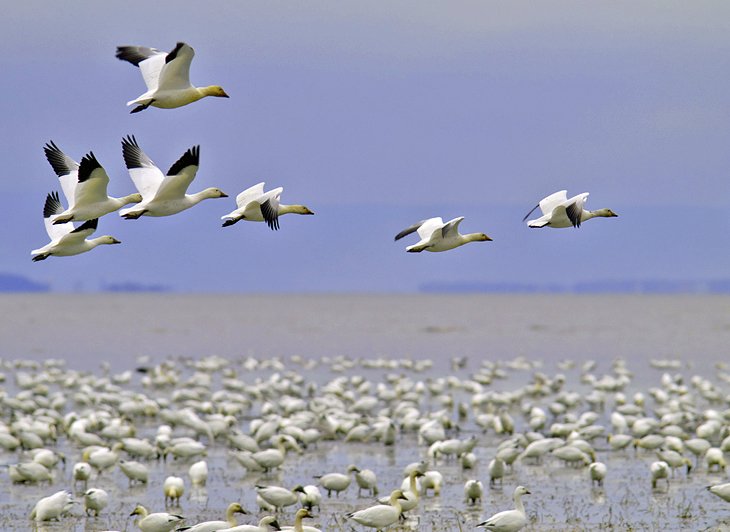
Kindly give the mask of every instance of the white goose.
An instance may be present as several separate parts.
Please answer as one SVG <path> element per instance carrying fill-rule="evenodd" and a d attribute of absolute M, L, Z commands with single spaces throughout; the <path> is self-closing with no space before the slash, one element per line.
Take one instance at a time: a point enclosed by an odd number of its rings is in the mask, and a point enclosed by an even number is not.
<path fill-rule="evenodd" d="M 115 211 L 131 203 L 138 203 L 143 200 L 141 194 L 135 193 L 119 198 L 115 198 L 107 196 L 107 189 L 109 182 L 109 176 L 91 151 L 84 156 L 79 164 L 65 154 L 52 141 L 44 146 L 45 155 L 58 177 L 69 206 L 66 210 L 52 218 L 55 225 L 71 221 L 85 221 L 98 218 Z"/>
<path fill-rule="evenodd" d="M 185 193 L 196 175 L 199 165 L 199 146 L 195 146 L 187 150 L 171 167 L 165 176 L 160 170 L 142 150 L 133 135 L 122 139 L 123 156 L 131 178 L 142 197 L 142 202 L 135 206 L 120 211 L 120 216 L 126 219 L 136 219 L 143 215 L 155 217 L 167 216 L 175 214 L 192 207 L 205 199 L 227 197 L 220 189 L 212 187 L 193 194 Z"/>
<path fill-rule="evenodd" d="M 169 532 L 177 527 L 185 518 L 179 515 L 162 512 L 149 513 L 147 509 L 141 505 L 137 505 L 129 516 L 138 516 L 137 525 L 142 532 Z"/>
<path fill-rule="evenodd" d="M 51 240 L 47 245 L 31 251 L 33 262 L 44 260 L 50 256 L 71 256 L 90 251 L 99 245 L 106 244 L 120 244 L 120 241 L 109 235 L 88 239 L 96 230 L 98 223 L 98 219 L 86 221 L 77 228 L 70 222 L 62 224 L 53 224 L 54 216 L 64 211 L 57 192 L 51 192 L 46 199 L 43 212 L 46 231 Z"/>
<path fill-rule="evenodd" d="M 30 515 L 30 520 L 41 521 L 48 521 L 53 519 L 57 519 L 67 513 L 70 509 L 74 502 L 69 491 L 61 490 L 50 496 L 42 498 L 36 503 Z"/>
<path fill-rule="evenodd" d="M 130 113 L 138 113 L 151 105 L 155 107 L 168 109 L 180 107 L 189 104 L 207 96 L 229 97 L 221 86 L 194 87 L 189 81 L 189 70 L 194 54 L 193 48 L 183 42 L 178 42 L 175 48 L 168 53 L 152 48 L 140 46 L 117 46 L 116 57 L 139 67 L 148 90 L 137 98 L 128 102 L 126 106 L 137 105 Z"/>
<path fill-rule="evenodd" d="M 279 226 L 278 216 L 290 213 L 305 215 L 313 215 L 314 213 L 304 205 L 286 205 L 280 203 L 280 197 L 284 187 L 279 187 L 264 193 L 265 182 L 261 182 L 241 192 L 236 198 L 237 209 L 220 218 L 225 221 L 221 226 L 226 227 L 234 224 L 241 220 L 261 222 L 265 221 L 272 230 L 277 230 Z"/>
<path fill-rule="evenodd" d="M 527 523 L 526 513 L 520 496 L 531 493 L 523 486 L 516 486 L 513 497 L 516 509 L 499 512 L 483 522 L 478 524 L 477 527 L 482 527 L 489 531 L 498 532 L 516 532 L 522 529 Z"/>
<path fill-rule="evenodd" d="M 568 199 L 566 190 L 562 190 L 543 198 L 523 219 L 523 223 L 539 207 L 544 216 L 527 222 L 528 227 L 537 228 L 548 226 L 554 228 L 580 227 L 581 223 L 595 217 L 618 217 L 612 210 L 604 208 L 593 211 L 584 210 L 583 206 L 589 194 L 585 192 Z"/>
<path fill-rule="evenodd" d="M 104 509 L 108 504 L 109 499 L 108 494 L 105 490 L 98 488 L 90 488 L 84 492 L 84 505 L 85 513 L 93 512 L 95 516 L 99 515 L 100 511 Z"/>
<path fill-rule="evenodd" d="M 303 525 L 303 518 L 311 518 L 315 517 L 305 508 L 301 508 L 296 512 L 295 517 L 295 521 L 293 526 L 286 526 L 280 529 L 284 531 L 297 532 L 321 532 L 321 530 L 317 528 Z"/>
<path fill-rule="evenodd" d="M 407 247 L 406 252 L 420 252 L 425 250 L 432 252 L 440 252 L 450 250 L 470 242 L 481 241 L 492 241 L 490 237 L 483 233 L 459 234 L 458 229 L 459 225 L 465 217 L 458 217 L 446 223 L 439 216 L 421 221 L 405 229 L 395 236 L 396 241 L 416 231 L 421 239 L 421 240 L 415 244 Z"/>
<path fill-rule="evenodd" d="M 374 528 L 380 531 L 397 522 L 402 514 L 401 501 L 405 499 L 402 490 L 394 490 L 389 497 L 389 504 L 380 504 L 354 512 L 345 515 L 346 517 L 362 525 L 370 528 Z"/>
<path fill-rule="evenodd" d="M 715 495 L 721 498 L 727 502 L 730 502 L 730 483 L 723 483 L 725 484 L 720 484 L 709 486 L 708 485 L 706 489 Z"/>

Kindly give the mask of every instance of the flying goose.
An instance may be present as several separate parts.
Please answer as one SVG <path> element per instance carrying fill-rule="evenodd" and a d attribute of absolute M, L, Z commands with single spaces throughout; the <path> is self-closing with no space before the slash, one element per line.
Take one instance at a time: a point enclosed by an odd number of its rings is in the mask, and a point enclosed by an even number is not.
<path fill-rule="evenodd" d="M 260 222 L 264 220 L 273 231 L 279 229 L 279 216 L 290 213 L 305 215 L 313 215 L 313 211 L 302 205 L 286 205 L 280 203 L 280 197 L 284 187 L 279 187 L 264 193 L 265 182 L 261 182 L 241 192 L 236 198 L 237 209 L 220 218 L 225 222 L 221 225 L 225 227 L 235 224 L 240 220 L 255 221 Z"/>
<path fill-rule="evenodd" d="M 138 113 L 151 105 L 155 107 L 168 109 L 180 107 L 189 104 L 207 96 L 229 97 L 221 86 L 194 87 L 189 81 L 189 70 L 194 54 L 193 48 L 182 42 L 178 42 L 174 49 L 168 53 L 152 48 L 141 46 L 117 46 L 116 57 L 139 67 L 148 90 L 137 98 L 128 102 L 126 106 L 137 105 L 130 113 Z"/>
<path fill-rule="evenodd" d="M 109 181 L 109 176 L 91 151 L 83 157 L 80 164 L 62 152 L 54 142 L 50 141 L 43 147 L 47 159 L 57 175 L 68 204 L 69 208 L 54 217 L 53 224 L 60 224 L 72 221 L 85 221 L 101 217 L 115 211 L 128 204 L 142 202 L 142 196 L 138 193 L 131 194 L 120 198 L 115 198 L 107 196 L 107 188 Z"/>
<path fill-rule="evenodd" d="M 493 239 L 483 233 L 472 233 L 463 235 L 458 232 L 458 228 L 464 217 L 458 217 L 453 219 L 446 223 L 439 217 L 436 217 L 421 221 L 405 229 L 395 236 L 396 241 L 416 231 L 421 239 L 421 240 L 415 244 L 407 247 L 406 252 L 419 252 L 423 251 L 440 252 L 450 250 L 470 242 L 479 241 L 490 241 Z"/>
<path fill-rule="evenodd" d="M 126 219 L 136 219 L 143 215 L 157 217 L 173 215 L 189 208 L 205 199 L 227 197 L 220 189 L 212 187 L 193 194 L 185 193 L 195 177 L 199 166 L 199 146 L 195 146 L 187 150 L 171 167 L 165 175 L 141 149 L 133 135 L 122 139 L 123 156 L 131 178 L 142 197 L 142 202 L 134 206 L 120 211 L 120 216 Z"/>
<path fill-rule="evenodd" d="M 52 192 L 47 195 L 43 211 L 45 227 L 51 242 L 40 248 L 31 251 L 32 259 L 35 262 L 43 260 L 52 255 L 59 256 L 70 256 L 79 254 L 89 251 L 102 244 L 118 244 L 122 242 L 108 235 L 87 239 L 97 229 L 98 219 L 88 220 L 75 229 L 73 223 L 54 224 L 53 220 L 55 216 L 64 211 L 57 192 Z"/>
<path fill-rule="evenodd" d="M 589 195 L 588 191 L 567 199 L 567 190 L 561 190 L 543 198 L 523 219 L 523 223 L 539 207 L 544 215 L 539 218 L 528 221 L 527 225 L 532 228 L 549 227 L 555 228 L 580 227 L 581 223 L 595 217 L 618 217 L 612 210 L 604 208 L 593 211 L 589 211 L 582 208 Z"/>

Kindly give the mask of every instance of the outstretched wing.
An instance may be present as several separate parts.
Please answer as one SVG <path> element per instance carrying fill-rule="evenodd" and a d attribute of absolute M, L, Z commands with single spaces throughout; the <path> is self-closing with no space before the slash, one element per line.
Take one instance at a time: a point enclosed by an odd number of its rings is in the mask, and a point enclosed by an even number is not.
<path fill-rule="evenodd" d="M 164 175 L 154 163 L 143 151 L 138 144 L 134 136 L 128 136 L 122 139 L 122 148 L 124 160 L 134 185 L 143 197 L 144 202 L 154 197 L 164 179 Z"/>
<path fill-rule="evenodd" d="M 237 195 L 236 199 L 236 203 L 238 208 L 242 208 L 248 203 L 261 197 L 264 193 L 264 182 L 261 182 L 246 189 Z"/>
<path fill-rule="evenodd" d="M 149 91 L 153 91 L 157 89 L 161 71 L 165 65 L 165 59 L 168 54 L 159 50 L 152 48 L 140 46 L 118 46 L 116 54 L 118 59 L 127 61 L 134 65 L 139 67 L 146 85 Z"/>
<path fill-rule="evenodd" d="M 166 55 L 164 63 L 159 74 L 158 88 L 161 90 L 175 90 L 189 88 L 191 85 L 189 79 L 189 73 L 190 65 L 194 56 L 194 51 L 192 47 L 182 42 L 178 42 L 176 46 L 171 52 Z"/>
<path fill-rule="evenodd" d="M 168 171 L 155 195 L 155 199 L 163 200 L 176 199 L 183 197 L 196 174 L 199 166 L 199 146 L 193 146 L 184 153 L 171 167 Z"/>
<path fill-rule="evenodd" d="M 74 207 L 75 189 L 77 184 L 79 164 L 68 156 L 58 148 L 52 140 L 44 146 L 44 152 L 48 161 L 57 175 L 62 189 L 70 208 Z"/>
<path fill-rule="evenodd" d="M 58 241 L 65 235 L 74 229 L 74 225 L 70 222 L 53 225 L 52 218 L 65 211 L 60 201 L 58 193 L 54 191 L 48 194 L 45 201 L 43 211 L 45 229 L 51 241 Z"/>
<path fill-rule="evenodd" d="M 454 236 L 458 235 L 458 229 L 459 225 L 464 218 L 463 216 L 451 220 L 444 225 L 442 229 L 442 238 L 446 238 L 450 236 Z"/>
<path fill-rule="evenodd" d="M 273 230 L 279 230 L 279 212 L 280 196 L 283 191 L 283 187 L 279 187 L 268 192 L 256 201 L 260 203 L 260 207 L 262 216 L 267 225 Z"/>
<path fill-rule="evenodd" d="M 79 166 L 78 175 L 78 183 L 76 187 L 74 205 L 95 203 L 107 200 L 107 188 L 109 181 L 109 176 L 94 155 L 92 151 L 83 157 Z"/>

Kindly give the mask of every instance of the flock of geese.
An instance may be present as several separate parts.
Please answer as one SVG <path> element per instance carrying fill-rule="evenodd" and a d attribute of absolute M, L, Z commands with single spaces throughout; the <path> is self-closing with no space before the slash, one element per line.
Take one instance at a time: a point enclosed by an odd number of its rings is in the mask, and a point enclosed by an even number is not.
<path fill-rule="evenodd" d="M 231 360 L 211 355 L 198 360 L 171 359 L 118 373 L 67 370 L 62 362 L 5 361 L 1 368 L 13 372 L 14 389 L 1 397 L 0 450 L 6 462 L 18 456 L 7 468 L 13 484 L 64 484 L 68 487 L 38 500 L 28 515 L 38 525 L 54 519 L 69 526 L 85 519 L 87 528 L 108 515 L 119 527 L 127 515 L 142 532 L 234 532 L 350 530 L 358 526 L 373 530 L 422 529 L 428 518 L 441 520 L 441 530 L 463 530 L 484 499 L 501 493 L 503 484 L 513 483 L 514 506 L 470 525 L 492 531 L 516 532 L 540 519 L 523 505 L 522 496 L 584 498 L 592 491 L 621 500 L 623 468 L 612 472 L 609 464 L 628 460 L 629 476 L 644 485 L 631 486 L 632 497 L 671 496 L 670 483 L 699 498 L 689 485 L 694 477 L 707 481 L 725 477 L 730 446 L 730 418 L 726 388 L 696 374 L 687 380 L 664 361 L 651 362 L 664 371 L 657 385 L 630 393 L 634 374 L 618 359 L 607 374 L 596 373 L 597 362 L 560 362 L 557 373 L 547 374 L 524 360 L 487 362 L 457 377 L 464 365 L 454 362 L 454 375 L 434 377 L 430 360 L 329 358 L 318 361 L 295 356 L 285 363 L 280 358 Z M 181 511 L 201 494 L 215 508 L 228 503 L 223 519 L 197 521 Z M 352 465 L 341 471 L 321 471 L 334 465 L 321 456 L 354 446 L 367 467 Z M 140 503 L 119 516 L 129 500 L 121 481 L 151 502 L 164 500 L 165 510 L 155 511 Z M 447 491 L 451 501 L 461 482 L 464 490 L 460 515 L 448 515 L 439 500 Z M 708 492 L 730 503 L 730 482 L 707 485 Z M 355 511 L 343 511 L 341 504 L 353 484 L 358 487 Z M 291 485 L 292 477 L 302 479 L 302 465 L 313 475 L 309 484 Z M 402 467 L 379 456 L 386 452 L 411 462 Z M 718 367 L 717 381 L 730 385 L 728 367 Z M 250 502 L 216 500 L 238 491 Z M 509 378 L 524 382 L 521 372 L 531 372 L 526 384 L 509 383 Z M 215 500 L 207 498 L 206 485 L 218 490 Z M 375 498 L 382 489 L 388 494 L 368 504 L 362 496 Z M 309 525 L 312 518 L 326 522 L 326 529 Z M 510 385 L 499 392 L 493 384 L 499 380 Z M 530 478 L 536 491 L 517 483 Z M 245 368 L 247 381 L 237 376 L 237 367 Z M 585 390 L 574 389 L 578 376 Z M 255 523 L 241 525 L 239 515 Z M 487 491 L 479 476 L 489 477 Z M 546 468 L 541 481 L 534 472 Z M 624 523 L 630 529 L 632 512 Z M 575 488 L 560 493 L 565 484 Z"/>
<path fill-rule="evenodd" d="M 133 135 L 122 139 L 123 158 L 137 192 L 120 198 L 112 198 L 107 195 L 109 176 L 91 151 L 78 163 L 65 154 L 51 141 L 45 147 L 46 157 L 58 176 L 68 206 L 65 210 L 56 192 L 47 195 L 43 210 L 44 224 L 51 242 L 31 251 L 32 261 L 40 261 L 52 256 L 71 256 L 90 251 L 100 245 L 119 244 L 119 240 L 112 236 L 90 238 L 97 228 L 99 218 L 116 211 L 125 219 L 136 219 L 142 216 L 158 217 L 173 215 L 188 209 L 206 199 L 228 197 L 221 189 L 213 187 L 191 194 L 187 192 L 199 168 L 199 146 L 190 147 L 164 174 L 142 150 Z M 229 98 L 220 86 L 195 87 L 190 83 L 189 71 L 195 50 L 180 41 L 171 52 L 166 52 L 143 46 L 117 46 L 116 57 L 139 67 L 148 91 L 126 104 L 133 107 L 132 113 L 140 112 L 151 106 L 166 109 L 181 107 L 208 96 Z M 308 215 L 314 212 L 302 205 L 285 205 L 280 203 L 282 187 L 265 192 L 263 183 L 258 183 L 236 196 L 236 209 L 222 217 L 225 228 L 241 220 L 265 222 L 272 229 L 279 229 L 279 216 L 290 213 Z M 471 242 L 493 240 L 484 233 L 461 234 L 458 227 L 464 218 L 458 217 L 445 223 L 439 216 L 418 222 L 397 234 L 395 241 L 417 231 L 420 241 L 405 248 L 409 252 L 443 252 Z M 591 218 L 617 216 L 611 209 L 587 210 L 583 207 L 589 193 L 584 193 L 568 198 L 565 190 L 550 195 L 538 203 L 542 216 L 527 223 L 528 227 L 578 227 Z"/>

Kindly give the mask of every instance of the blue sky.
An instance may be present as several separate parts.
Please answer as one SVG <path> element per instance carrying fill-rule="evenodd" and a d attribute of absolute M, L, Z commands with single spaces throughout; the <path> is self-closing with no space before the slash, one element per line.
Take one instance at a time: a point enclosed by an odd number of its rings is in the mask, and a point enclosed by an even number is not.
<path fill-rule="evenodd" d="M 730 4 L 723 2 L 270 2 L 66 2 L 30 1 L 4 7 L 1 64 L 5 95 L 0 101 L 6 219 L 0 228 L 0 272 L 21 274 L 63 290 L 93 290 L 106 283 L 134 282 L 166 285 L 181 291 L 412 291 L 432 281 L 571 283 L 602 279 L 710 279 L 728 276 L 728 208 L 730 193 Z M 232 197 L 207 201 L 170 219 L 121 220 L 114 214 L 100 220 L 98 234 L 112 234 L 124 243 L 77 256 L 31 263 L 29 251 L 47 243 L 41 215 L 45 194 L 60 187 L 41 149 L 51 139 L 76 160 L 92 149 L 111 177 L 110 194 L 120 196 L 134 191 L 121 157 L 120 139 L 131 133 L 164 170 L 192 145 L 201 144 L 201 166 L 191 191 L 217 185 Z M 221 84 L 231 99 L 208 98 L 178 110 L 150 109 L 131 116 L 124 104 L 145 90 L 138 69 L 113 57 L 117 44 L 140 44 L 168 50 L 181 40 L 196 48 L 190 79 L 196 85 Z M 269 187 L 284 186 L 283 203 L 303 203 L 317 213 L 312 217 L 285 216 L 276 234 L 262 224 L 241 223 L 223 230 L 219 218 L 233 209 L 236 193 L 263 179 Z M 587 208 L 611 207 L 620 218 L 590 221 L 579 230 L 528 230 L 520 219 L 540 198 L 565 187 L 571 193 L 591 192 Z M 396 232 L 422 218 L 465 216 L 462 232 L 487 232 L 495 241 L 471 244 L 448 253 L 412 255 L 402 251 L 409 242 L 392 242 Z"/>

